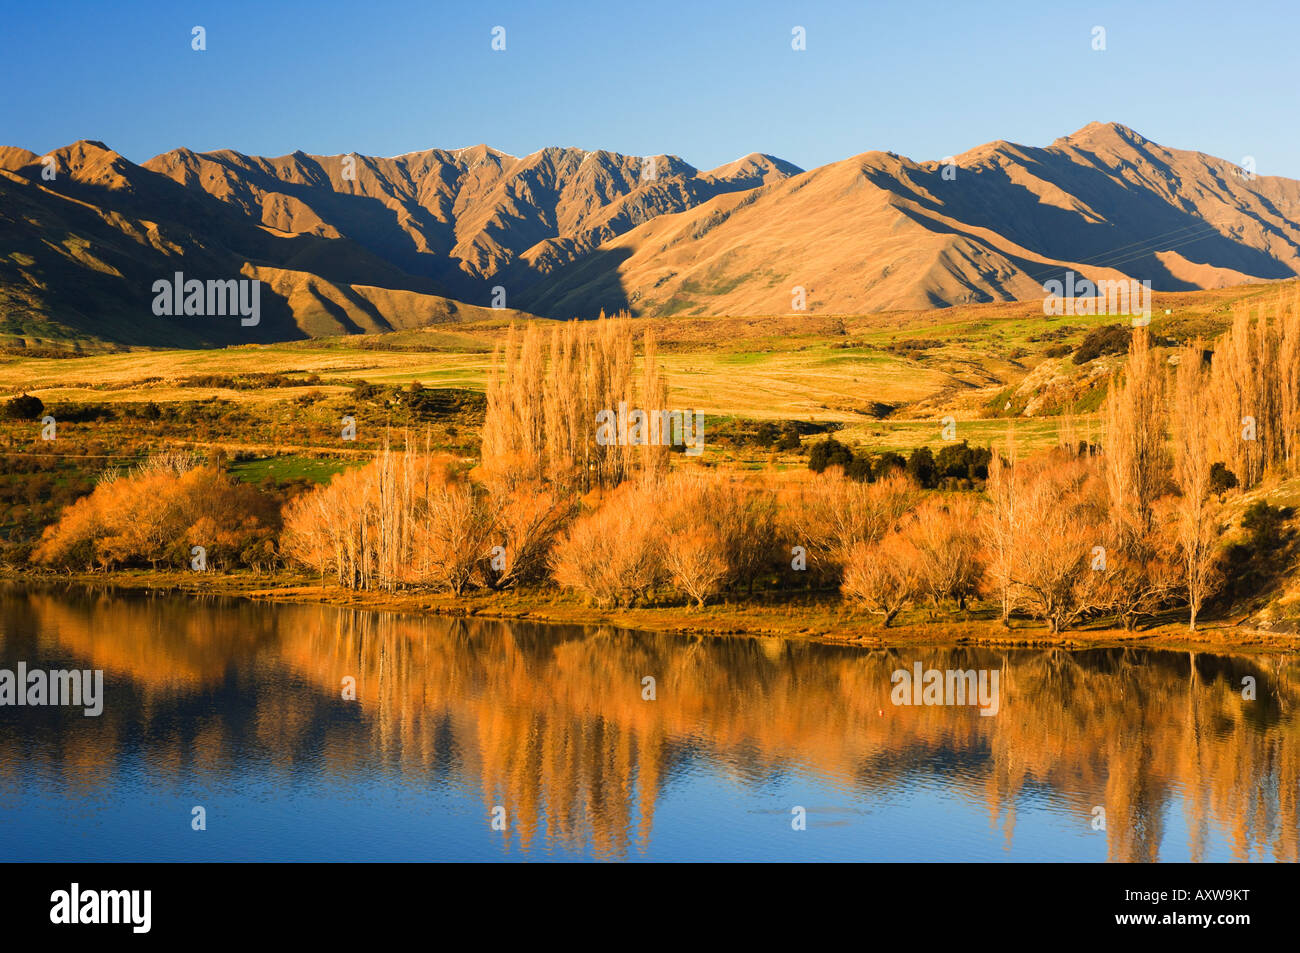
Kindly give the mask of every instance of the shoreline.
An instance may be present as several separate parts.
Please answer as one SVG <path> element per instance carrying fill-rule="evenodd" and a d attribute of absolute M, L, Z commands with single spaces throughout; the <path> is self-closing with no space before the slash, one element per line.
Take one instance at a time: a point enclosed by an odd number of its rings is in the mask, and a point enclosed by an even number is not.
<path fill-rule="evenodd" d="M 1300 652 L 1300 633 L 1274 632 L 1211 619 L 1193 634 L 1181 621 L 1156 622 L 1135 631 L 1103 627 L 1081 627 L 1053 636 L 1041 622 L 1016 618 L 1010 631 L 983 612 L 973 612 L 968 619 L 912 619 L 926 612 L 914 609 L 906 621 L 883 628 L 874 616 L 855 611 L 823 594 L 784 594 L 784 601 L 759 600 L 737 604 L 719 603 L 700 609 L 677 606 L 602 609 L 555 591 L 472 592 L 461 596 L 432 590 L 352 591 L 310 577 L 283 573 L 254 576 L 246 573 L 143 570 L 69 574 L 39 573 L 0 569 L 0 583 L 40 587 L 82 586 L 136 592 L 162 592 L 193 596 L 211 595 L 277 603 L 316 605 L 411 614 L 562 625 L 601 626 L 688 636 L 749 636 L 871 648 L 968 645 L 995 648 L 1048 648 L 1079 649 L 1123 646 L 1174 650 L 1269 651 Z"/>

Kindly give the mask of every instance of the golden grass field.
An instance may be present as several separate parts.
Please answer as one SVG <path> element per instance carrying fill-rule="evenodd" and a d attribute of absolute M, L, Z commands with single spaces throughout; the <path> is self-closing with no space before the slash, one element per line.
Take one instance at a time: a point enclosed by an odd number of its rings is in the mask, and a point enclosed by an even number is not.
<path fill-rule="evenodd" d="M 936 439 L 940 418 L 950 414 L 960 422 L 960 437 L 984 444 L 1006 432 L 1007 421 L 989 410 L 989 400 L 1025 379 L 1051 345 L 1078 341 L 1093 327 L 1127 320 L 1110 316 L 1045 317 L 1038 302 L 1015 302 L 853 316 L 810 314 L 753 318 L 719 317 L 636 319 L 637 325 L 654 333 L 669 379 L 673 406 L 699 408 L 712 416 L 839 423 L 845 439 L 862 445 L 905 448 Z M 285 401 L 315 390 L 326 396 L 346 394 L 355 382 L 482 390 L 496 348 L 508 330 L 501 320 L 389 333 L 204 350 L 139 349 L 59 359 L 0 355 L 0 394 L 32 393 L 48 402 L 108 403 L 221 399 L 254 404 Z M 1274 285 L 1253 285 L 1220 290 L 1154 295 L 1152 330 L 1157 334 L 1215 333 L 1226 325 L 1233 302 L 1274 292 Z M 203 375 L 236 375 L 274 373 L 320 380 L 296 386 L 256 389 L 195 386 L 185 380 Z M 1055 440 L 1056 419 L 1021 419 L 1016 429 L 1030 445 Z M 926 345 L 921 350 L 903 351 L 909 341 Z"/>

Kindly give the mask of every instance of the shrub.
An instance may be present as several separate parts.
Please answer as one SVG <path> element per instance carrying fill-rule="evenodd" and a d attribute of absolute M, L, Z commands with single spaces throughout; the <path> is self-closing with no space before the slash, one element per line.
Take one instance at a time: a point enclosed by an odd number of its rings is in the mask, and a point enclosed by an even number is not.
<path fill-rule="evenodd" d="M 986 479 L 988 474 L 988 466 L 991 459 L 991 450 L 985 447 L 977 448 L 970 448 L 965 440 L 959 444 L 950 443 L 940 449 L 934 460 L 936 473 L 939 478 L 978 479 Z"/>
<path fill-rule="evenodd" d="M 885 451 L 878 456 L 874 463 L 873 472 L 875 480 L 882 480 L 902 472 L 906 472 L 907 462 L 903 456 L 893 451 Z"/>
<path fill-rule="evenodd" d="M 1238 486 L 1237 476 L 1222 462 L 1217 462 L 1212 465 L 1210 472 L 1210 489 L 1212 493 L 1222 494 Z"/>
<path fill-rule="evenodd" d="M 44 404 L 39 398 L 23 393 L 5 402 L 4 407 L 4 416 L 10 419 L 32 420 L 41 417 L 44 411 Z"/>
<path fill-rule="evenodd" d="M 1082 365 L 1103 355 L 1128 352 L 1131 335 L 1128 329 L 1122 324 L 1116 324 L 1096 328 L 1087 334 L 1072 357 L 1073 364 Z"/>
<path fill-rule="evenodd" d="M 871 458 L 866 453 L 855 455 L 851 462 L 845 467 L 845 475 L 858 482 L 872 482 L 874 478 Z"/>
<path fill-rule="evenodd" d="M 936 483 L 936 472 L 935 463 L 932 453 L 928 447 L 922 446 L 914 449 L 907 459 L 906 468 L 908 473 L 918 485 L 924 488 L 933 488 Z"/>
<path fill-rule="evenodd" d="M 813 472 L 820 473 L 832 466 L 847 467 L 853 462 L 854 455 L 852 449 L 828 436 L 823 440 L 813 445 L 810 452 L 808 466 Z"/>
<path fill-rule="evenodd" d="M 1250 533 L 1250 547 L 1257 551 L 1275 550 L 1282 542 L 1283 528 L 1289 512 L 1285 509 L 1272 506 L 1265 501 L 1259 500 L 1249 506 L 1242 515 L 1241 526 Z"/>
<path fill-rule="evenodd" d="M 780 433 L 776 425 L 771 422 L 763 422 L 757 427 L 754 438 L 756 445 L 766 448 L 770 447 L 777 443 Z M 796 436 L 796 446 L 797 444 L 797 434 Z"/>

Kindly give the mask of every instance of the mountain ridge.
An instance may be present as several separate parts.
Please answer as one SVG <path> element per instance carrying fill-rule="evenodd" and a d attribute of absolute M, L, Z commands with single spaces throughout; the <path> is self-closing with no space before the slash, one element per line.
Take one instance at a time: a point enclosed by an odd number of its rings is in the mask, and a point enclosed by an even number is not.
<path fill-rule="evenodd" d="M 846 313 L 1037 297 L 1047 279 L 1068 270 L 1098 278 L 1150 280 L 1155 290 L 1186 290 L 1300 275 L 1300 181 L 1256 175 L 1208 154 L 1164 147 L 1122 124 L 1093 122 L 1043 148 L 995 140 L 936 163 L 875 149 L 806 171 L 760 151 L 703 172 L 675 155 L 631 156 L 604 150 L 548 147 L 518 158 L 483 144 L 456 149 L 425 149 L 386 158 L 353 154 L 254 156 L 231 150 L 171 149 L 137 166 L 97 140 L 80 140 L 52 152 L 56 176 L 45 179 L 46 158 L 19 147 L 0 147 L 0 314 L 13 337 L 80 335 L 133 344 L 178 337 L 201 344 L 248 340 L 247 329 L 156 321 L 147 309 L 150 281 L 180 268 L 213 276 L 265 275 L 270 290 L 269 321 L 254 338 L 279 339 L 461 320 L 504 302 L 519 316 L 590 317 L 602 310 L 658 315 L 789 313 L 801 288 L 810 310 Z"/>

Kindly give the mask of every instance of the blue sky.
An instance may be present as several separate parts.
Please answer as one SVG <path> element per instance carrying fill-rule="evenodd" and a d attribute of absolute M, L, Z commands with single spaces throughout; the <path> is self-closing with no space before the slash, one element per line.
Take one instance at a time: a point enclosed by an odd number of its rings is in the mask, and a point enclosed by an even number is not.
<path fill-rule="evenodd" d="M 1168 146 L 1198 149 L 1236 161 L 1253 155 L 1259 173 L 1300 177 L 1300 137 L 1293 46 L 1300 22 L 1300 4 L 983 2 L 706 2 L 695 4 L 580 2 L 461 3 L 334 0 L 300 3 L 97 2 L 7 4 L 0 49 L 0 142 L 42 153 L 80 138 L 100 139 L 136 162 L 178 146 L 279 156 L 292 151 L 393 155 L 430 147 L 454 148 L 483 142 L 520 156 L 552 144 L 635 154 L 672 153 L 705 170 L 753 151 L 772 153 L 807 168 L 878 148 L 920 160 L 941 158 L 997 138 L 1041 146 L 1094 120 L 1119 121 Z M 191 27 L 207 28 L 207 51 L 191 50 Z M 491 29 L 506 27 L 506 51 L 491 50 Z M 806 28 L 807 50 L 791 50 L 791 29 Z M 1093 26 L 1106 29 L 1106 50 L 1092 50 Z"/>

